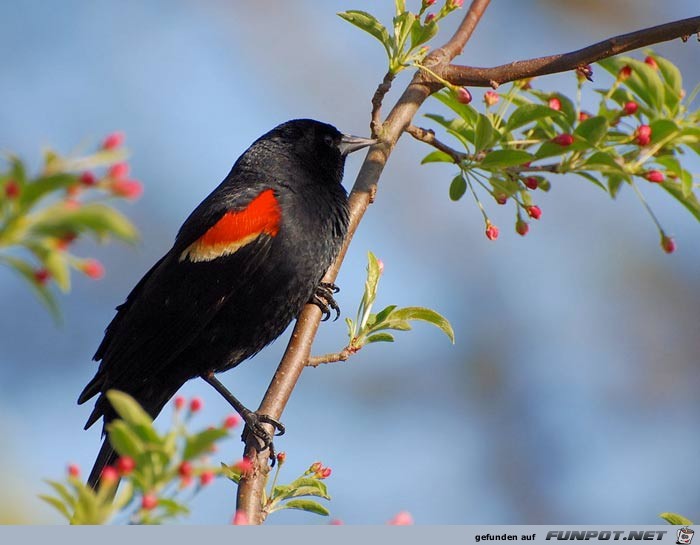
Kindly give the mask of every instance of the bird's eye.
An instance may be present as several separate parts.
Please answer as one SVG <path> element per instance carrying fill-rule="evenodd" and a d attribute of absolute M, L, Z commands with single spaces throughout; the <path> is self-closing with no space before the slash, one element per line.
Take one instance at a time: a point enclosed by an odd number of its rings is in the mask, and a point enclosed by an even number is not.
<path fill-rule="evenodd" d="M 335 143 L 334 138 L 330 135 L 324 135 L 323 138 L 324 145 L 325 144 L 329 146 L 333 146 Z"/>

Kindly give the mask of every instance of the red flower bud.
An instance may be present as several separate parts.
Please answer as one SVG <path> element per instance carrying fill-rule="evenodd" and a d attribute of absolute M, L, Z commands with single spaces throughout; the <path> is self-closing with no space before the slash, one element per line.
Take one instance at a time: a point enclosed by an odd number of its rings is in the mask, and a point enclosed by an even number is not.
<path fill-rule="evenodd" d="M 158 504 L 158 497 L 154 494 L 144 494 L 143 498 L 142 496 L 141 507 L 142 509 L 148 511 L 152 510 L 156 508 Z"/>
<path fill-rule="evenodd" d="M 80 266 L 80 268 L 84 274 L 90 278 L 95 279 L 100 279 L 104 276 L 105 272 L 104 266 L 96 259 L 85 259 Z"/>
<path fill-rule="evenodd" d="M 245 512 L 241 509 L 240 509 L 235 512 L 235 513 L 232 521 L 233 525 L 248 525 L 249 523 L 248 518 Z"/>
<path fill-rule="evenodd" d="M 515 227 L 516 231 L 519 235 L 524 236 L 528 233 L 529 229 L 529 225 L 524 221 L 521 219 L 517 219 Z"/>
<path fill-rule="evenodd" d="M 34 278 L 37 283 L 41 285 L 45 285 L 51 276 L 48 270 L 44 268 L 41 268 L 34 271 Z"/>
<path fill-rule="evenodd" d="M 321 462 L 319 461 L 317 461 L 310 466 L 309 471 L 309 472 L 314 473 L 316 473 L 323 467 Z"/>
<path fill-rule="evenodd" d="M 190 402 L 189 408 L 191 412 L 195 413 L 202 409 L 203 405 L 203 402 L 201 398 L 197 397 L 193 397 Z"/>
<path fill-rule="evenodd" d="M 669 254 L 675 252 L 676 246 L 674 239 L 663 234 L 662 235 L 661 242 L 661 246 L 664 251 Z"/>
<path fill-rule="evenodd" d="M 390 525 L 413 525 L 414 523 L 412 515 L 408 511 L 403 511 L 394 516 L 387 524 Z"/>
<path fill-rule="evenodd" d="M 650 182 L 655 183 L 662 183 L 665 179 L 664 173 L 658 170 L 650 170 L 645 174 L 645 178 Z"/>
<path fill-rule="evenodd" d="M 135 460 L 128 456 L 121 456 L 117 461 L 116 467 L 119 474 L 123 476 L 132 473 L 136 466 Z"/>
<path fill-rule="evenodd" d="M 561 102 L 559 98 L 555 97 L 551 97 L 548 101 L 548 104 L 550 108 L 554 110 L 559 111 L 561 110 Z"/>
<path fill-rule="evenodd" d="M 70 477 L 78 478 L 80 475 L 80 469 L 78 465 L 74 464 L 69 464 L 67 470 Z"/>
<path fill-rule="evenodd" d="M 502 193 L 494 194 L 494 198 L 499 205 L 503 205 L 507 204 L 508 196 Z"/>
<path fill-rule="evenodd" d="M 656 61 L 653 57 L 649 56 L 647 56 L 644 60 L 645 63 L 650 66 L 654 69 L 658 69 L 658 65 Z"/>
<path fill-rule="evenodd" d="M 425 24 L 427 24 L 433 21 L 435 18 L 436 17 L 434 13 L 430 13 L 426 15 L 425 20 Z"/>
<path fill-rule="evenodd" d="M 128 164 L 124 162 L 118 163 L 110 167 L 108 171 L 108 176 L 114 179 L 122 179 L 128 176 L 130 168 Z"/>
<path fill-rule="evenodd" d="M 189 477 L 193 474 L 193 468 L 192 464 L 188 461 L 183 461 L 178 467 L 178 474 L 182 477 L 184 478 Z"/>
<path fill-rule="evenodd" d="M 635 132 L 636 136 L 636 140 L 637 144 L 641 146 L 645 146 L 649 144 L 651 140 L 652 131 L 650 125 L 640 125 Z"/>
<path fill-rule="evenodd" d="M 328 478 L 331 474 L 332 473 L 332 469 L 330 467 L 326 467 L 316 474 L 319 479 L 324 479 Z"/>
<path fill-rule="evenodd" d="M 140 181 L 124 179 L 114 180 L 110 187 L 113 194 L 131 200 L 136 200 L 143 194 L 143 187 Z"/>
<path fill-rule="evenodd" d="M 4 190 L 5 191 L 5 195 L 9 200 L 15 199 L 20 196 L 21 189 L 18 183 L 15 180 L 11 179 L 6 182 Z"/>
<path fill-rule="evenodd" d="M 108 135 L 103 142 L 102 149 L 108 150 L 118 148 L 123 144 L 125 137 L 123 132 L 115 132 Z"/>
<path fill-rule="evenodd" d="M 185 405 L 186 401 L 185 397 L 181 396 L 177 396 L 174 400 L 174 402 L 175 410 L 178 411 L 182 409 Z"/>
<path fill-rule="evenodd" d="M 566 133 L 562 133 L 553 138 L 552 142 L 559 145 L 563 147 L 567 147 L 574 143 L 574 137 L 570 134 Z"/>
<path fill-rule="evenodd" d="M 636 113 L 638 109 L 638 105 L 635 101 L 630 101 L 626 103 L 625 104 L 623 108 L 626 115 L 632 115 Z"/>
<path fill-rule="evenodd" d="M 252 471 L 254 467 L 252 460 L 247 457 L 242 458 L 242 459 L 235 463 L 233 467 L 242 473 L 248 473 Z"/>
<path fill-rule="evenodd" d="M 585 121 L 585 120 L 590 118 L 591 116 L 591 114 L 585 111 L 581 111 L 579 114 L 579 120 L 580 122 Z"/>
<path fill-rule="evenodd" d="M 498 227 L 494 225 L 489 222 L 486 227 L 485 233 L 487 238 L 490 240 L 495 240 L 497 239 L 499 235 L 499 231 Z"/>
<path fill-rule="evenodd" d="M 97 180 L 94 174 L 89 171 L 85 171 L 80 175 L 79 180 L 81 184 L 88 187 L 96 184 Z"/>
<path fill-rule="evenodd" d="M 487 106 L 492 106 L 498 103 L 500 99 L 500 96 L 496 92 L 489 90 L 484 95 L 484 101 Z"/>
<path fill-rule="evenodd" d="M 536 220 L 539 220 L 542 214 L 541 210 L 538 205 L 533 205 L 526 208 L 527 212 L 530 217 Z"/>
<path fill-rule="evenodd" d="M 618 79 L 623 80 L 625 80 L 630 77 L 632 73 L 632 68 L 628 65 L 624 65 L 620 70 L 618 74 Z"/>
<path fill-rule="evenodd" d="M 344 525 L 344 522 L 340 519 L 333 519 L 329 521 L 329 525 Z"/>
<path fill-rule="evenodd" d="M 532 190 L 536 190 L 537 189 L 539 184 L 539 180 L 537 177 L 531 176 L 530 177 L 526 177 L 523 181 L 524 185 L 528 188 Z"/>
<path fill-rule="evenodd" d="M 201 486 L 206 486 L 212 483 L 215 478 L 215 474 L 211 471 L 204 471 L 200 476 L 200 482 Z"/>
<path fill-rule="evenodd" d="M 101 474 L 101 481 L 108 485 L 116 483 L 118 481 L 119 477 L 118 471 L 112 466 L 106 466 L 103 470 Z"/>
<path fill-rule="evenodd" d="M 456 95 L 458 102 L 465 104 L 469 104 L 472 100 L 472 96 L 469 90 L 465 87 L 461 87 L 456 91 Z"/>
<path fill-rule="evenodd" d="M 286 453 L 284 452 L 279 452 L 276 457 L 277 461 L 280 465 L 284 463 L 286 459 Z"/>
<path fill-rule="evenodd" d="M 464 0 L 448 0 L 448 6 L 450 9 L 454 9 L 462 7 Z"/>
<path fill-rule="evenodd" d="M 240 419 L 239 415 L 231 414 L 224 420 L 223 427 L 227 429 L 230 429 L 236 427 L 240 423 Z"/>

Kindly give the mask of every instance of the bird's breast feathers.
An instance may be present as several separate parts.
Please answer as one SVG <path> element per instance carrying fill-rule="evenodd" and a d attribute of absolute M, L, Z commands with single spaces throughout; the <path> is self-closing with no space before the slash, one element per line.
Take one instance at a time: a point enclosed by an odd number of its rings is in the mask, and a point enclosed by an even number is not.
<path fill-rule="evenodd" d="M 180 255 L 179 260 L 183 261 L 187 259 L 192 262 L 198 262 L 211 261 L 220 257 L 232 254 L 262 235 L 274 237 L 278 234 L 281 220 L 281 212 L 279 203 L 272 189 L 265 189 L 246 206 L 241 210 L 227 212 L 199 238 L 187 247 Z"/>

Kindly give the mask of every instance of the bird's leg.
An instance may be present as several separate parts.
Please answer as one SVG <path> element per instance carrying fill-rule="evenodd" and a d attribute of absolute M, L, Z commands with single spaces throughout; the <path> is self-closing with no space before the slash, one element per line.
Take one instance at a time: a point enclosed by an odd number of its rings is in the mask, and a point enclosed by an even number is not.
<path fill-rule="evenodd" d="M 209 384 L 237 411 L 246 424 L 242 436 L 242 441 L 246 441 L 249 433 L 252 433 L 259 443 L 257 450 L 259 451 L 269 448 L 270 452 L 270 457 L 274 466 L 275 452 L 272 437 L 263 426 L 263 424 L 270 424 L 275 430 L 274 436 L 282 436 L 285 432 L 285 427 L 278 421 L 267 415 L 254 412 L 248 409 L 215 377 L 213 372 L 201 375 L 201 377 Z"/>
<path fill-rule="evenodd" d="M 321 282 L 317 287 L 309 302 L 319 307 L 323 314 L 322 320 L 324 321 L 328 320 L 331 314 L 330 309 L 334 310 L 336 314 L 334 321 L 337 320 L 340 315 L 340 308 L 333 296 L 340 289 L 333 283 Z"/>

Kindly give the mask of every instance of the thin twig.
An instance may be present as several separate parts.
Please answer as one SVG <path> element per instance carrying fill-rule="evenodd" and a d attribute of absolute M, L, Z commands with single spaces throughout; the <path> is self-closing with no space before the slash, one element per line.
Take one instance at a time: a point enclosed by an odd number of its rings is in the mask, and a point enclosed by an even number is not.
<path fill-rule="evenodd" d="M 371 122 L 370 124 L 371 134 L 373 138 L 377 138 L 379 136 L 381 129 L 381 108 L 383 100 L 385 96 L 391 88 L 391 85 L 396 75 L 389 71 L 385 75 L 382 82 L 378 86 L 373 96 L 371 103 L 372 103 Z"/>
<path fill-rule="evenodd" d="M 308 359 L 306 366 L 311 367 L 317 367 L 322 364 L 333 363 L 343 361 L 347 361 L 354 352 L 347 347 L 341 351 L 337 353 L 331 353 L 320 356 L 313 356 Z"/>
<path fill-rule="evenodd" d="M 425 143 L 449 155 L 456 164 L 460 164 L 464 160 L 468 159 L 468 155 L 453 149 L 437 139 L 433 130 L 421 128 L 414 125 L 410 125 L 404 130 L 416 139 Z"/>
<path fill-rule="evenodd" d="M 531 77 L 574 70 L 602 59 L 650 45 L 667 41 L 700 32 L 700 16 L 660 25 L 607 39 L 579 50 L 567 53 L 524 60 L 489 68 L 454 65 L 446 66 L 439 75 L 454 85 L 485 87 L 492 87 L 508 82 Z"/>

